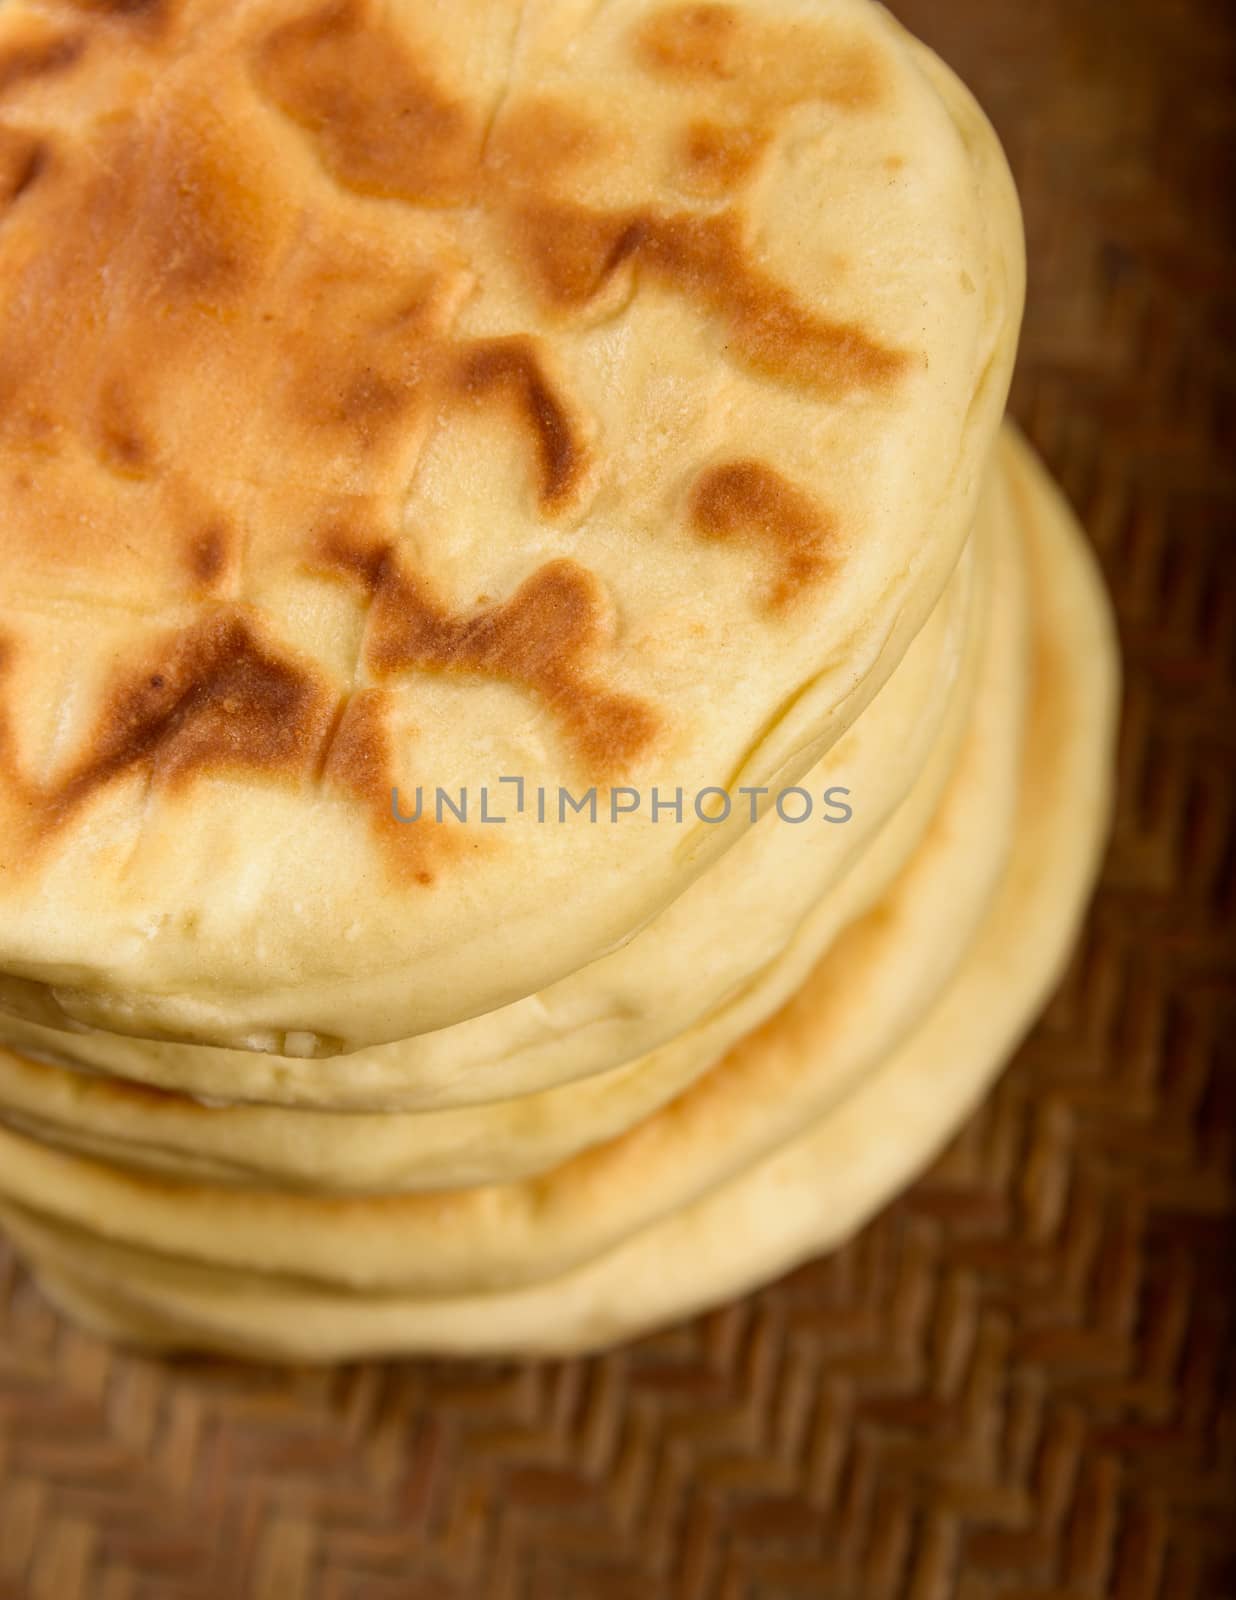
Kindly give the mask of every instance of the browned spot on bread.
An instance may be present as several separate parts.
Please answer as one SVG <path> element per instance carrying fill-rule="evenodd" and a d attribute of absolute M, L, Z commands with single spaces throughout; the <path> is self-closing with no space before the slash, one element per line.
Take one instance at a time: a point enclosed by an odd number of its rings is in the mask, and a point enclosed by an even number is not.
<path fill-rule="evenodd" d="M 236 396 L 199 383 L 203 343 L 220 353 L 251 305 L 247 297 L 268 270 L 275 239 L 265 216 L 266 201 L 239 151 L 214 148 L 205 129 L 194 124 L 200 105 L 163 106 L 153 96 L 151 105 L 107 119 L 88 161 L 70 147 L 50 161 L 45 141 L 22 146 L 0 136 L 0 174 L 32 193 L 22 201 L 23 228 L 7 235 L 0 261 L 0 434 L 16 447 L 75 436 L 110 470 L 140 477 L 159 466 L 153 443 L 167 396 L 176 410 L 192 406 L 201 422 L 195 438 L 204 445 L 221 408 L 241 402 L 245 373 L 238 369 Z M 86 503 L 99 489 L 83 474 L 74 481 Z M 90 376 L 124 374 L 99 387 Z"/>
<path fill-rule="evenodd" d="M 177 790 L 204 774 L 232 773 L 295 782 L 317 782 L 360 806 L 401 881 L 430 884 L 441 865 L 481 846 L 467 829 L 439 824 L 431 817 L 414 824 L 397 822 L 391 811 L 391 789 L 398 783 L 386 730 L 388 694 L 380 689 L 362 690 L 337 702 L 309 666 L 269 647 L 246 613 L 221 606 L 187 629 L 165 636 L 140 664 L 130 663 L 116 679 L 82 752 L 59 780 L 45 787 L 25 781 L 16 769 L 9 726 L 0 706 L 0 769 L 23 801 L 30 829 L 24 847 L 35 850 L 108 784 L 138 772 L 157 786 Z M 10 640 L 0 634 L 0 680 L 6 675 L 14 649 Z"/>
<path fill-rule="evenodd" d="M 306 667 L 273 650 L 261 640 L 249 618 L 227 609 L 207 614 L 192 628 L 169 635 L 151 651 L 141 669 L 130 667 L 115 685 L 78 761 L 54 787 L 38 795 L 46 821 L 57 824 L 98 791 L 121 776 L 140 770 L 161 786 L 183 784 L 206 770 L 306 775 L 329 724 L 330 699 Z"/>
<path fill-rule="evenodd" d="M 401 435 L 409 435 L 438 396 L 439 372 L 451 318 L 451 280 L 444 274 L 424 273 L 411 263 L 394 277 L 377 263 L 370 273 L 362 256 L 349 263 L 345 271 L 330 254 L 303 272 L 297 286 L 299 323 L 278 334 L 286 342 L 291 412 L 314 428 L 340 433 L 346 446 L 359 448 L 379 466 L 376 452 Z"/>
<path fill-rule="evenodd" d="M 162 18 L 171 10 L 170 0 L 61 0 L 61 4 L 67 4 L 74 9 L 102 16 L 134 20 L 151 21 Z"/>
<path fill-rule="evenodd" d="M 634 32 L 635 58 L 648 73 L 698 89 L 724 93 L 729 106 L 744 104 L 748 112 L 760 111 L 769 121 L 794 104 L 815 100 L 852 110 L 867 108 L 879 100 L 884 80 L 872 46 L 824 21 L 810 17 L 768 18 L 754 5 L 743 8 L 715 3 L 671 6 L 654 14 Z"/>
<path fill-rule="evenodd" d="M 533 341 L 524 335 L 476 341 L 460 348 L 455 360 L 455 379 L 461 394 L 480 401 L 496 394 L 511 398 L 518 417 L 525 421 L 537 440 L 541 503 L 549 510 L 563 504 L 578 484 L 586 465 L 579 421 L 568 413 L 564 402 L 547 379 Z"/>
<path fill-rule="evenodd" d="M 340 431 L 368 454 L 392 439 L 408 440 L 431 413 L 458 403 L 502 404 L 515 425 L 533 436 L 539 501 L 548 512 L 563 508 L 576 493 L 587 465 L 586 431 L 582 414 L 546 370 L 544 357 L 533 340 L 523 335 L 463 341 L 450 336 L 450 285 L 429 278 L 418 290 L 403 284 L 398 306 L 377 304 L 338 329 L 328 325 L 290 353 L 293 409 L 312 427 Z M 318 285 L 309 283 L 310 304 L 318 298 Z M 337 296 L 340 285 L 332 280 L 327 287 Z"/>
<path fill-rule="evenodd" d="M 535 693 L 559 720 L 590 772 L 607 778 L 620 775 L 653 743 L 660 722 L 652 707 L 633 697 L 612 692 L 595 682 L 591 670 L 602 639 L 602 597 L 595 576 L 568 559 L 550 562 L 531 575 L 509 599 L 468 615 L 453 614 L 435 598 L 423 578 L 405 571 L 391 547 L 359 541 L 344 527 L 335 527 L 325 533 L 322 549 L 327 564 L 357 580 L 372 597 L 365 651 L 366 665 L 379 679 L 412 670 L 501 679 Z"/>
<path fill-rule="evenodd" d="M 311 134 L 322 162 L 335 179 L 353 190 L 425 204 L 453 204 L 468 198 L 479 164 L 482 130 L 474 111 L 441 89 L 414 56 L 405 36 L 391 25 L 386 8 L 360 0 L 335 0 L 310 16 L 289 22 L 265 39 L 257 54 L 258 77 L 269 96 Z"/>
<path fill-rule="evenodd" d="M 23 83 L 59 74 L 74 65 L 81 58 L 86 46 L 86 40 L 78 35 L 52 35 L 40 38 L 16 41 L 0 47 L 0 95 Z"/>
<path fill-rule="evenodd" d="M 375 445 L 406 421 L 418 395 L 415 370 L 385 372 L 374 366 L 364 365 L 343 373 L 338 382 L 326 382 L 320 390 L 309 388 L 306 398 L 306 414 L 321 426 L 343 428 L 363 449 Z"/>
<path fill-rule="evenodd" d="M 139 477 L 147 474 L 153 465 L 154 449 L 139 427 L 128 392 L 120 380 L 116 379 L 104 384 L 100 395 L 98 425 L 100 445 L 104 459 L 112 469 L 126 475 Z"/>
<path fill-rule="evenodd" d="M 261 237 L 260 216 L 263 205 L 255 189 L 232 168 L 222 151 L 215 151 L 187 124 L 172 117 L 149 122 L 134 138 L 125 160 L 141 172 L 138 208 L 131 198 L 117 193 L 112 198 L 126 211 L 138 210 L 139 230 L 132 247 L 141 255 L 131 264 L 138 283 L 156 288 L 175 303 L 194 302 L 207 305 L 242 295 L 256 278 Z M 120 212 L 113 226 L 123 225 Z"/>
<path fill-rule="evenodd" d="M 834 530 L 831 516 L 768 465 L 752 458 L 723 462 L 704 471 L 693 485 L 689 501 L 689 516 L 695 532 L 704 538 L 745 544 L 774 563 L 776 571 L 766 588 L 764 603 L 768 610 L 781 610 L 825 575 L 834 562 L 829 548 Z"/>
<path fill-rule="evenodd" d="M 220 520 L 212 520 L 193 534 L 189 543 L 187 555 L 189 569 L 197 584 L 206 589 L 213 588 L 223 576 L 229 563 L 229 540 L 227 526 Z"/>
<path fill-rule="evenodd" d="M 363 807 L 389 861 L 402 881 L 429 888 L 436 882 L 442 866 L 469 851 L 475 851 L 481 843 L 475 831 L 458 824 L 438 822 L 430 809 L 415 820 L 399 820 L 393 812 L 392 793 L 408 775 L 397 774 L 387 727 L 390 704 L 389 691 L 371 687 L 350 694 L 341 707 L 326 749 L 321 775 L 326 790 L 344 795 Z"/>
<path fill-rule="evenodd" d="M 581 309 L 598 297 L 616 271 L 634 254 L 626 233 L 639 220 L 569 204 L 536 203 L 526 200 L 512 212 L 511 226 L 515 244 L 541 295 L 551 308 L 562 310 Z"/>
<path fill-rule="evenodd" d="M 741 67 L 742 31 L 739 10 L 729 4 L 689 4 L 667 8 L 656 13 L 645 23 L 636 36 L 637 57 L 651 71 L 683 78 L 731 79 L 737 75 Z"/>
<path fill-rule="evenodd" d="M 5 128 L 0 128 L 0 204 L 10 204 L 27 191 L 49 167 L 51 160 L 51 149 L 44 140 Z"/>
<path fill-rule="evenodd" d="M 707 196 L 721 195 L 741 184 L 751 173 L 768 143 L 770 135 L 768 131 L 739 124 L 724 124 L 700 118 L 690 123 L 681 136 L 680 160 L 684 187 Z"/>
<path fill-rule="evenodd" d="M 46 843 L 84 805 L 111 784 L 137 772 L 159 787 L 179 788 L 205 773 L 254 773 L 286 779 L 307 778 L 330 725 L 331 699 L 306 666 L 274 651 L 260 636 L 250 618 L 234 610 L 218 609 L 186 629 L 171 632 L 149 649 L 143 662 L 129 662 L 115 678 L 82 751 L 63 775 L 48 785 L 32 784 L 17 771 L 6 725 L 0 717 L 0 766 L 22 801 L 29 830 L 24 845 L 31 851 Z"/>
<path fill-rule="evenodd" d="M 233 300 L 252 285 L 265 247 L 261 199 L 251 177 L 242 177 L 233 153 L 214 148 L 182 106 L 176 113 L 155 108 L 140 120 L 125 115 L 114 120 L 98 145 L 99 163 L 71 167 L 72 186 L 49 242 L 40 288 L 73 296 L 73 303 L 57 310 L 78 315 L 56 327 L 100 339 L 104 314 L 124 311 L 132 314 L 114 333 L 134 338 L 125 354 L 167 359 L 171 319 L 184 308 L 217 313 L 220 299 Z"/>
<path fill-rule="evenodd" d="M 649 212 L 610 213 L 562 205 L 523 210 L 520 221 L 530 263 L 544 298 L 564 309 L 586 306 L 624 265 L 630 262 L 667 291 L 681 295 L 724 323 L 732 355 L 754 370 L 836 397 L 859 388 L 876 389 L 886 387 L 905 368 L 905 354 L 885 347 L 857 327 L 811 313 L 788 290 L 749 259 L 736 214 L 662 216 Z"/>

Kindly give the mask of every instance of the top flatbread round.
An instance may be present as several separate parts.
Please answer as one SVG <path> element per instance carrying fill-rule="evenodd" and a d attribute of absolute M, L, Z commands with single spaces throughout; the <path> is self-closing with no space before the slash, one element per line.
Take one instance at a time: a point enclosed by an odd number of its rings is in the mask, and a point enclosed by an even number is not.
<path fill-rule="evenodd" d="M 433 1029 L 534 991 L 627 938 L 737 836 L 750 813 L 740 803 L 722 827 L 693 819 L 691 797 L 709 785 L 779 785 L 805 772 L 877 691 L 941 591 L 971 519 L 982 464 L 1004 396 L 1020 305 L 1022 256 L 1015 199 L 994 136 L 961 88 L 875 7 L 853 0 L 749 6 L 465 0 L 458 4 L 26 0 L 0 12 L 0 962 L 5 1006 L 133 1033 L 322 1055 Z M 416 790 L 469 792 L 469 820 L 397 822 L 390 799 Z M 560 787 L 577 797 L 597 787 L 601 821 L 557 817 Z M 684 822 L 649 817 L 652 788 L 687 796 Z M 616 784 L 641 792 L 641 814 L 605 823 Z M 503 826 L 478 821 L 481 788 Z"/>

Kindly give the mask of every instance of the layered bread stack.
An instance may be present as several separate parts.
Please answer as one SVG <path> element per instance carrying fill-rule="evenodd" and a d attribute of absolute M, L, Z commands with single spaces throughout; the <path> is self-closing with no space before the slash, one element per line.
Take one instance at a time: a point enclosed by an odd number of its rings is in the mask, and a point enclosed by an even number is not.
<path fill-rule="evenodd" d="M 846 1236 L 931 1157 L 1005 1060 L 1062 967 L 1093 877 L 1107 818 L 1116 677 L 1110 620 L 1082 535 L 1025 443 L 1000 424 L 1020 321 L 1023 257 L 1016 198 L 994 134 L 957 80 L 868 0 L 645 1 L 169 0 L 137 6 L 13 0 L 0 17 L 0 1219 L 56 1302 L 93 1327 L 141 1343 L 321 1360 L 370 1353 L 563 1351 L 597 1347 L 718 1302 Z"/>

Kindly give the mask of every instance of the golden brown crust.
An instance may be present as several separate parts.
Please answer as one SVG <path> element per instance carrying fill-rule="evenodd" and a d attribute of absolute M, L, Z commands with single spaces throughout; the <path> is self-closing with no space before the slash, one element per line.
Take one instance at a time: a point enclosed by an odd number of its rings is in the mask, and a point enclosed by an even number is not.
<path fill-rule="evenodd" d="M 691 122 L 679 138 L 679 158 L 681 162 L 683 186 L 693 193 L 708 197 L 723 197 L 751 176 L 771 137 L 769 131 L 740 123 L 728 123 L 702 118 Z"/>
<path fill-rule="evenodd" d="M 150 654 L 136 675 L 117 678 L 74 767 L 49 786 L 34 785 L 14 766 L 6 727 L 0 722 L 0 771 L 23 800 L 27 850 L 47 847 L 95 793 L 117 778 L 139 774 L 146 784 L 175 790 L 204 770 L 322 784 L 327 791 L 347 797 L 362 807 L 398 881 L 432 885 L 437 865 L 464 850 L 463 830 L 440 826 L 429 815 L 413 824 L 393 817 L 391 801 L 393 759 L 388 735 L 389 693 L 380 689 L 358 690 L 335 700 L 317 673 L 258 639 L 253 618 L 223 606 L 186 633 L 169 635 Z M 0 639 L 0 683 L 12 653 L 11 643 Z M 561 680 L 569 692 L 574 683 L 566 673 Z M 474 836 L 466 848 L 480 848 Z"/>
<path fill-rule="evenodd" d="M 549 512 L 567 500 L 579 483 L 586 465 L 586 449 L 580 424 L 547 377 L 533 341 L 524 334 L 497 339 L 481 340 L 460 346 L 451 373 L 457 393 L 471 401 L 480 402 L 495 397 L 506 401 L 517 423 L 523 424 L 534 437 L 538 458 L 540 503 Z"/>
<path fill-rule="evenodd" d="M 538 695 L 559 721 L 591 774 L 603 777 L 622 770 L 655 739 L 659 724 L 657 714 L 640 700 L 611 692 L 591 678 L 590 667 L 603 638 L 602 597 L 595 579 L 580 565 L 564 558 L 541 567 L 507 600 L 467 615 L 452 613 L 431 594 L 423 578 L 406 572 L 392 548 L 364 543 L 343 526 L 326 530 L 321 551 L 326 564 L 358 582 L 371 598 L 364 654 L 366 667 L 379 680 L 414 671 L 473 675 L 512 683 Z"/>
<path fill-rule="evenodd" d="M 50 155 L 49 146 L 41 139 L 0 126 L 0 203 L 6 207 L 18 199 L 39 177 L 47 165 Z"/>
<path fill-rule="evenodd" d="M 65 0 L 39 7 L 13 2 L 0 14 L 0 483 L 9 587 L 33 617 L 65 594 L 129 608 L 140 619 L 49 775 L 27 758 L 0 678 L 0 786 L 25 811 L 32 838 L 50 839 L 102 791 L 130 775 L 181 790 L 197 775 L 243 773 L 276 784 L 322 783 L 361 807 L 404 881 L 433 878 L 432 854 L 417 828 L 391 828 L 392 716 L 418 673 L 500 681 L 534 698 L 561 735 L 563 760 L 600 781 L 620 779 L 656 746 L 670 719 L 663 695 L 613 670 L 615 598 L 590 566 L 586 540 L 565 551 L 535 540 L 478 583 L 503 598 L 460 610 L 452 583 L 427 569 L 432 532 L 401 521 L 428 442 L 476 417 L 515 444 L 527 475 L 508 492 L 520 518 L 561 532 L 587 507 L 611 446 L 555 336 L 588 325 L 625 288 L 673 297 L 716 333 L 717 363 L 829 400 L 893 392 L 912 357 L 851 317 L 829 315 L 778 279 L 754 245 L 744 200 L 786 111 L 807 97 L 848 111 L 876 107 L 887 90 L 875 48 L 728 6 L 667 6 L 625 32 L 625 66 L 655 86 L 693 85 L 661 131 L 665 171 L 629 202 L 592 176 L 624 172 L 620 138 L 588 105 L 534 83 L 485 98 L 446 51 L 418 32 L 424 19 L 368 0 L 262 0 L 222 7 L 164 0 Z M 760 458 L 706 463 L 689 472 L 690 506 L 679 532 L 736 544 L 756 568 L 756 607 L 769 622 L 839 564 L 833 513 Z M 359 677 L 288 642 L 267 597 L 285 583 L 349 580 L 363 637 Z M 480 247 L 518 284 L 498 316 L 467 318 L 488 265 Z M 659 488 L 670 516 L 684 476 L 678 462 Z"/>
<path fill-rule="evenodd" d="M 52 174 L 45 215 L 32 225 L 31 252 L 10 252 L 2 267 L 11 287 L 51 316 L 36 333 L 26 319 L 7 318 L 0 337 L 5 436 L 11 458 L 56 448 L 67 434 L 84 440 L 106 473 L 167 488 L 184 466 L 160 436 L 159 397 L 169 382 L 183 383 L 204 341 L 239 324 L 234 361 L 250 359 L 264 330 L 252 307 L 272 283 L 287 242 L 279 209 L 234 149 L 220 145 L 201 83 L 187 87 L 97 128 L 94 161 L 76 153 L 61 160 L 47 139 L 5 129 L 0 174 L 10 202 Z M 747 257 L 739 215 L 593 210 L 536 197 L 533 153 L 549 130 L 550 171 L 598 135 L 582 115 L 534 101 L 512 125 L 492 170 L 482 164 L 479 113 L 441 88 L 399 35 L 360 0 L 341 0 L 274 29 L 253 46 L 259 87 L 306 131 L 323 165 L 341 185 L 419 205 L 466 203 L 485 189 L 547 304 L 563 313 L 587 307 L 615 274 L 632 269 L 700 306 L 724 324 L 733 355 L 759 371 L 830 394 L 890 383 L 905 359 L 857 329 L 813 314 Z M 450 274 L 411 262 L 393 283 L 334 239 L 301 266 L 299 293 L 322 320 L 268 320 L 265 337 L 292 375 L 282 427 L 340 436 L 380 493 L 387 475 L 386 446 L 445 405 L 500 405 L 532 441 L 536 492 L 545 514 L 569 503 L 588 467 L 587 421 L 548 373 L 539 343 L 530 333 L 463 341 L 449 334 L 456 294 Z M 544 567 L 508 603 L 471 619 L 451 617 L 423 597 L 426 584 L 391 567 L 376 592 L 368 655 L 374 671 L 460 670 L 532 687 L 552 707 L 592 772 L 613 776 L 648 745 L 658 721 L 655 709 L 598 687 L 579 667 L 598 642 L 596 587 L 582 567 L 562 562 Z M 102 722 L 62 785 L 57 814 L 170 739 L 155 765 L 160 776 L 228 759 L 269 769 L 288 764 L 287 729 L 271 762 L 268 683 L 246 626 L 209 618 L 177 641 L 164 680 L 181 685 L 175 715 L 137 709 L 130 688 L 112 694 Z M 793 582 L 818 578 L 821 517 L 775 486 L 775 470 L 752 463 L 697 485 L 694 524 L 714 537 L 753 532 L 778 546 L 778 573 L 767 599 L 775 610 Z M 726 76 L 735 18 L 731 8 L 692 8 L 655 17 L 638 45 L 648 70 Z M 175 535 L 194 591 L 216 592 L 240 544 L 208 494 L 167 494 L 166 509 L 194 508 Z M 69 69 L 88 47 L 85 33 L 36 35 L 23 25 L 0 54 L 0 88 Z M 759 133 L 696 123 L 686 131 L 705 182 L 735 183 L 758 150 Z M 253 701 L 247 734 L 202 718 L 230 673 Z M 68 353 L 74 352 L 87 379 L 65 390 Z M 157 7 L 107 6 L 108 16 L 152 17 Z M 345 340 L 333 328 L 331 311 L 351 311 Z"/>
<path fill-rule="evenodd" d="M 64 72 L 80 59 L 85 49 L 86 41 L 82 35 L 56 32 L 44 32 L 40 29 L 27 38 L 19 36 L 10 42 L 0 55 L 0 97 L 16 86 L 35 79 L 42 79 Z"/>
<path fill-rule="evenodd" d="M 870 47 L 835 35 L 822 22 L 809 30 L 762 16 L 757 8 L 715 3 L 670 5 L 655 11 L 637 31 L 633 42 L 636 59 L 645 70 L 675 83 L 723 89 L 729 104 L 744 103 L 750 117 L 768 121 L 796 102 L 810 97 L 852 109 L 876 105 L 884 88 L 880 62 Z"/>
<path fill-rule="evenodd" d="M 102 17 L 155 26 L 165 20 L 174 8 L 173 0 L 57 0 L 66 8 L 82 11 Z"/>
<path fill-rule="evenodd" d="M 205 592 L 218 590 L 233 561 L 233 546 L 232 531 L 221 517 L 215 517 L 189 536 L 186 551 L 186 558 L 191 574 Z"/>
<path fill-rule="evenodd" d="M 324 743 L 319 776 L 327 791 L 350 799 L 364 810 L 394 877 L 401 884 L 432 888 L 443 865 L 468 850 L 480 850 L 485 842 L 476 830 L 438 824 L 428 808 L 414 820 L 393 814 L 392 778 L 395 768 L 388 730 L 391 709 L 389 691 L 374 688 L 358 690 L 345 698 Z"/>
<path fill-rule="evenodd" d="M 484 136 L 481 117 L 461 100 L 445 92 L 414 57 L 401 35 L 363 0 L 334 0 L 322 9 L 277 29 L 261 42 L 256 53 L 259 81 L 270 97 L 311 134 L 321 159 L 338 182 L 361 193 L 397 198 L 415 204 L 460 204 L 474 192 Z"/>
<path fill-rule="evenodd" d="M 42 834 L 64 825 L 97 791 L 120 776 L 138 771 L 170 788 L 185 783 L 201 770 L 270 772 L 303 777 L 309 773 L 329 725 L 330 698 L 308 668 L 289 659 L 260 638 L 255 621 L 228 607 L 205 615 L 191 629 L 165 637 L 135 672 L 131 667 L 117 675 L 93 729 L 72 767 L 51 786 L 23 785 L 28 806 L 39 814 Z M 10 782 L 21 783 L 20 774 L 10 774 Z"/>
<path fill-rule="evenodd" d="M 692 527 L 701 537 L 722 541 L 740 541 L 770 550 L 778 564 L 763 600 L 767 608 L 776 612 L 789 604 L 805 589 L 826 575 L 833 558 L 828 545 L 834 531 L 831 518 L 814 504 L 808 496 L 759 460 L 740 459 L 717 464 L 701 474 L 691 489 L 689 511 Z"/>
<path fill-rule="evenodd" d="M 792 293 L 752 262 L 744 243 L 741 219 L 730 211 L 714 215 L 668 214 L 646 210 L 608 212 L 561 204 L 523 206 L 516 217 L 517 235 L 540 293 L 552 310 L 580 310 L 599 297 L 619 271 L 636 267 L 668 292 L 683 296 L 719 320 L 729 338 L 729 354 L 757 372 L 836 398 L 858 389 L 887 389 L 905 368 L 905 353 L 889 349 L 857 327 L 810 312 Z"/>

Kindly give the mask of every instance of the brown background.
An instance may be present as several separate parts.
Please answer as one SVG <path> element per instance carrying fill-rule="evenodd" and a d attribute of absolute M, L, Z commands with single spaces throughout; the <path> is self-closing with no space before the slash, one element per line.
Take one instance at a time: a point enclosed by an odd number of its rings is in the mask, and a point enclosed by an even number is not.
<path fill-rule="evenodd" d="M 1233 1228 L 1236 674 L 1236 252 L 1236 17 L 1228 0 L 900 0 L 894 9 L 973 84 L 1005 139 L 1026 205 L 1032 293 L 1014 406 L 1091 529 L 1120 610 L 1127 675 L 1120 812 L 1101 895 L 1064 991 L 995 1094 L 929 1176 L 847 1249 L 735 1307 L 606 1358 L 565 1364 L 458 1366 L 409 1364 L 297 1373 L 196 1363 L 170 1367 L 116 1353 L 58 1321 L 0 1245 L 0 1596 L 63 1600 L 786 1600 L 1236 1597 L 1236 1233 Z"/>

